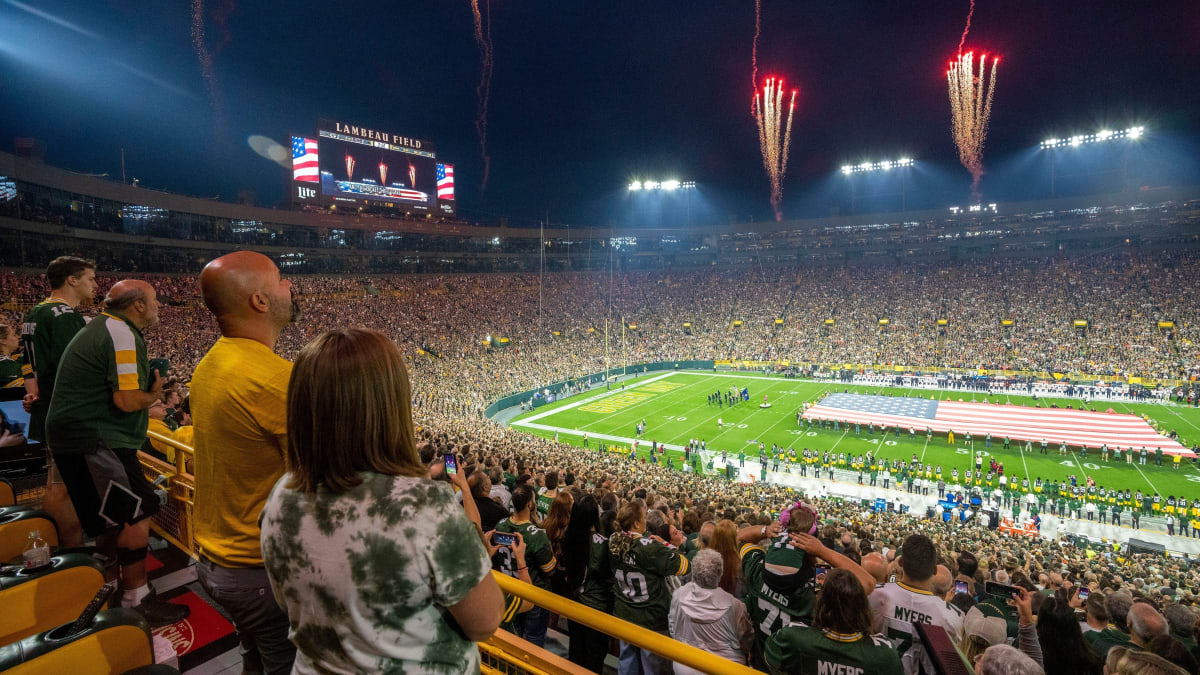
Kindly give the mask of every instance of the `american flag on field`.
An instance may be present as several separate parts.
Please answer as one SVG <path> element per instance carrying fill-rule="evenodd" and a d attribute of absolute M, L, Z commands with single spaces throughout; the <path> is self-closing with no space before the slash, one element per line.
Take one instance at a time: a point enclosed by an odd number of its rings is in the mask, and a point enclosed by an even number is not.
<path fill-rule="evenodd" d="M 312 182 L 319 182 L 318 151 L 317 140 L 292 136 L 293 162 L 293 176 L 295 181 Z"/>
<path fill-rule="evenodd" d="M 1191 457 L 1193 453 L 1176 441 L 1161 435 L 1137 415 L 1015 405 L 931 400 L 920 398 L 837 393 L 830 395 L 803 413 L 804 418 L 894 427 L 898 426 L 905 432 L 914 427 L 920 434 L 928 428 L 940 433 L 954 431 L 960 440 L 968 431 L 979 442 L 990 432 L 995 443 L 1006 436 L 1016 441 L 1028 440 L 1037 445 L 1044 439 L 1055 450 L 1064 441 L 1071 447 L 1087 446 L 1096 450 L 1102 446 L 1154 450 L 1159 447 L 1167 454 L 1181 453 Z"/>
<path fill-rule="evenodd" d="M 437 190 L 437 199 L 454 201 L 454 170 L 453 165 L 443 164 L 436 164 Z"/>

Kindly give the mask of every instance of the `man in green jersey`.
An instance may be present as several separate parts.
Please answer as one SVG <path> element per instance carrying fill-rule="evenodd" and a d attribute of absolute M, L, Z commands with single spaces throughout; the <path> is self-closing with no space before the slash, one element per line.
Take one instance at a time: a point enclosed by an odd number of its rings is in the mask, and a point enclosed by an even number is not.
<path fill-rule="evenodd" d="M 513 515 L 498 522 L 495 531 L 501 533 L 520 533 L 526 548 L 525 559 L 528 563 L 530 577 L 534 586 L 550 591 L 550 577 L 557 565 L 551 544 L 544 530 L 531 523 L 530 518 L 534 505 L 534 494 L 532 486 L 520 485 L 512 492 Z M 539 647 L 544 645 L 550 613 L 543 607 L 535 607 L 529 611 L 515 618 L 514 623 L 518 635 Z M 514 577 L 521 571 L 509 549 L 502 547 L 493 559 L 493 568 Z"/>
<path fill-rule="evenodd" d="M 53 449 L 56 465 L 85 533 L 96 538 L 100 550 L 115 554 L 124 591 L 120 603 L 137 611 L 153 626 L 169 625 L 188 617 L 188 607 L 157 600 L 147 582 L 146 559 L 150 519 L 159 509 L 159 497 L 139 464 L 138 451 L 146 441 L 149 406 L 162 398 L 163 374 L 150 369 L 142 331 L 158 324 L 159 306 L 154 288 L 144 281 L 124 280 L 112 286 L 105 301 L 105 311 L 75 335 L 63 355 L 46 421 L 47 442 Z"/>
<path fill-rule="evenodd" d="M 77 547 L 83 545 L 83 533 L 66 488 L 55 466 L 53 456 L 45 436 L 45 418 L 51 402 L 58 367 L 67 346 L 78 331 L 87 324 L 83 316 L 77 312 L 78 307 L 92 304 L 95 288 L 95 266 L 92 261 L 76 257 L 65 256 L 54 259 L 47 267 L 46 278 L 51 290 L 50 295 L 27 313 L 21 328 L 21 340 L 26 362 L 24 407 L 31 414 L 26 436 L 47 446 L 47 488 L 42 507 L 55 519 L 60 546 Z"/>

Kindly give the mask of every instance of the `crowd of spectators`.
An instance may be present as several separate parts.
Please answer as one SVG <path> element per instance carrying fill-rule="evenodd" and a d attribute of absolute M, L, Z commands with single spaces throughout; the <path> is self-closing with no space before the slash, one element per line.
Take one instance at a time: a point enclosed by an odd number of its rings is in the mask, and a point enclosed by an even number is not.
<path fill-rule="evenodd" d="M 570 634 L 570 659 L 596 671 L 609 649 L 608 637 L 501 594 L 479 563 L 640 625 L 727 658 L 778 672 L 817 672 L 829 664 L 914 674 L 928 664 L 912 622 L 940 625 L 984 673 L 1097 672 L 1197 672 L 1195 637 L 1200 617 L 1200 571 L 1190 561 L 1054 540 L 1021 540 L 981 526 L 871 510 L 858 503 L 803 495 L 776 484 L 740 484 L 630 461 L 625 455 L 588 451 L 503 428 L 478 414 L 495 397 L 600 370 L 608 363 L 715 358 L 897 362 L 1181 377 L 1196 374 L 1194 261 L 1126 259 L 892 269 L 862 267 L 821 274 L 791 268 L 613 275 L 450 276 L 283 279 L 271 260 L 243 252 L 214 261 L 199 279 L 166 275 L 129 283 L 99 269 L 96 296 L 133 304 L 109 307 L 146 338 L 137 356 L 138 414 L 190 386 L 197 455 L 196 529 L 206 590 L 233 618 L 246 655 L 269 672 L 414 666 L 473 667 L 478 656 L 470 644 L 501 625 L 541 645 L 551 625 Z M 649 650 L 619 645 L 620 673 L 664 673 L 670 667 Z M 0 289 L 13 302 L 45 293 L 32 275 L 4 274 Z M 147 354 L 170 359 L 166 389 L 145 363 Z M 1084 337 L 1070 326 L 1082 311 L 1096 331 Z M 1012 336 L 1001 331 L 997 318 L 1009 313 L 1018 325 Z M 1155 322 L 1168 317 L 1177 324 L 1169 343 Z M 353 442 L 328 414 L 350 418 Z M 487 336 L 511 338 L 510 347 L 482 344 Z M 935 324 L 944 315 L 952 321 L 943 340 Z M 120 549 L 135 564 L 140 541 Z M 146 597 L 136 592 L 123 600 L 137 607 Z M 606 315 L 638 326 L 607 326 Z"/>

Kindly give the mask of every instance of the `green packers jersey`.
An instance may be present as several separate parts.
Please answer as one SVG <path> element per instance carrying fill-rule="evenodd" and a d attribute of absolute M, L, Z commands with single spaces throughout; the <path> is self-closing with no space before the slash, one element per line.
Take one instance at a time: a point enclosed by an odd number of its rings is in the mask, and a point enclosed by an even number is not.
<path fill-rule="evenodd" d="M 529 568 L 530 578 L 534 585 L 546 590 L 550 590 L 550 576 L 557 564 L 550 542 L 544 530 L 528 522 L 515 523 L 506 517 L 496 525 L 495 531 L 505 533 L 520 532 L 526 545 L 525 561 Z M 516 565 L 510 549 L 502 546 L 493 558 L 493 567 L 501 572 L 513 577 L 517 576 Z"/>
<path fill-rule="evenodd" d="M 614 616 L 652 630 L 667 631 L 671 593 L 665 577 L 686 574 L 689 568 L 688 560 L 676 550 L 652 539 L 631 533 L 617 533 L 610 537 L 609 545 L 610 559 L 614 580 Z"/>
<path fill-rule="evenodd" d="M 148 410 L 123 412 L 113 404 L 113 391 L 145 391 L 151 379 L 145 341 L 137 327 L 121 316 L 107 312 L 100 315 L 76 334 L 64 352 L 57 376 L 71 386 L 56 389 L 46 417 L 46 441 L 55 453 L 92 453 L 101 442 L 111 448 L 139 449 L 146 440 Z"/>
<path fill-rule="evenodd" d="M 15 359 L 5 356 L 0 356 L 0 388 L 17 387 L 24 387 L 24 379 L 22 359 Z"/>
<path fill-rule="evenodd" d="M 538 495 L 536 502 L 536 511 L 543 517 L 549 514 L 550 507 L 555 497 L 547 496 L 543 493 Z"/>
<path fill-rule="evenodd" d="M 66 348 L 77 332 L 86 325 L 85 318 L 64 301 L 51 297 L 31 309 L 25 317 L 21 330 L 22 349 L 32 374 L 38 381 L 38 400 L 31 413 L 30 424 L 27 437 L 37 440 L 45 441 L 45 420 L 52 397 L 58 367 Z"/>
<path fill-rule="evenodd" d="M 842 634 L 831 631 L 793 625 L 778 630 L 767 642 L 765 650 L 766 664 L 771 673 L 794 675 L 902 675 L 903 670 L 899 653 L 891 643 L 881 636 L 869 636 L 862 633 Z"/>
<path fill-rule="evenodd" d="M 746 606 L 756 634 L 753 650 L 753 664 L 757 667 L 763 667 L 763 647 L 769 638 L 783 627 L 797 621 L 807 621 L 811 619 L 815 598 L 815 577 L 799 572 L 789 575 L 770 575 L 775 583 L 767 584 L 766 551 L 760 546 L 745 543 L 740 550 L 742 564 Z M 774 540 L 773 547 L 791 546 L 786 536 Z M 784 588 L 785 583 L 791 588 Z"/>
<path fill-rule="evenodd" d="M 608 539 L 599 533 L 593 533 L 589 549 L 588 565 L 578 599 L 580 603 L 606 613 L 611 613 L 613 604 L 612 574 L 609 562 Z"/>

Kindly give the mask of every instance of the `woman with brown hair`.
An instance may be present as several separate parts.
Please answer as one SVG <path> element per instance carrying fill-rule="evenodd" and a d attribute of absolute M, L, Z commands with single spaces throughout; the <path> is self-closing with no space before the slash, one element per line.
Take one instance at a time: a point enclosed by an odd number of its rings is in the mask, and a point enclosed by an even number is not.
<path fill-rule="evenodd" d="M 429 480 L 416 448 L 410 404 L 412 393 L 400 349 L 380 332 L 352 328 L 328 331 L 303 348 L 294 364 L 288 390 L 286 472 L 276 484 L 262 512 L 262 548 L 274 595 L 290 620 L 290 637 L 298 649 L 293 673 L 403 670 L 473 672 L 480 668 L 476 641 L 488 638 L 500 623 L 503 601 L 477 526 L 463 512 L 475 506 L 469 497 L 460 508 L 450 484 Z M 450 474 L 451 484 L 470 497 L 462 470 Z"/>
<path fill-rule="evenodd" d="M 866 592 L 856 575 L 848 569 L 836 568 L 827 572 L 822 590 L 818 597 L 811 627 L 787 626 L 776 632 L 766 643 L 765 660 L 771 672 L 807 675 L 829 672 L 865 672 L 874 675 L 901 675 L 903 671 L 898 651 L 883 637 L 870 634 L 871 614 Z"/>
<path fill-rule="evenodd" d="M 555 495 L 548 510 L 548 514 L 542 524 L 556 560 L 564 560 L 563 551 L 563 545 L 564 537 L 571 520 L 571 513 L 574 502 L 573 495 L 569 492 L 560 492 Z M 551 576 L 551 590 L 560 595 L 567 597 L 571 596 L 566 580 L 566 569 L 560 565 Z"/>
<path fill-rule="evenodd" d="M 709 547 L 721 555 L 724 563 L 719 585 L 724 590 L 740 600 L 744 598 L 744 588 L 742 578 L 742 564 L 739 556 L 738 529 L 734 522 L 723 518 L 716 525 Z"/>

